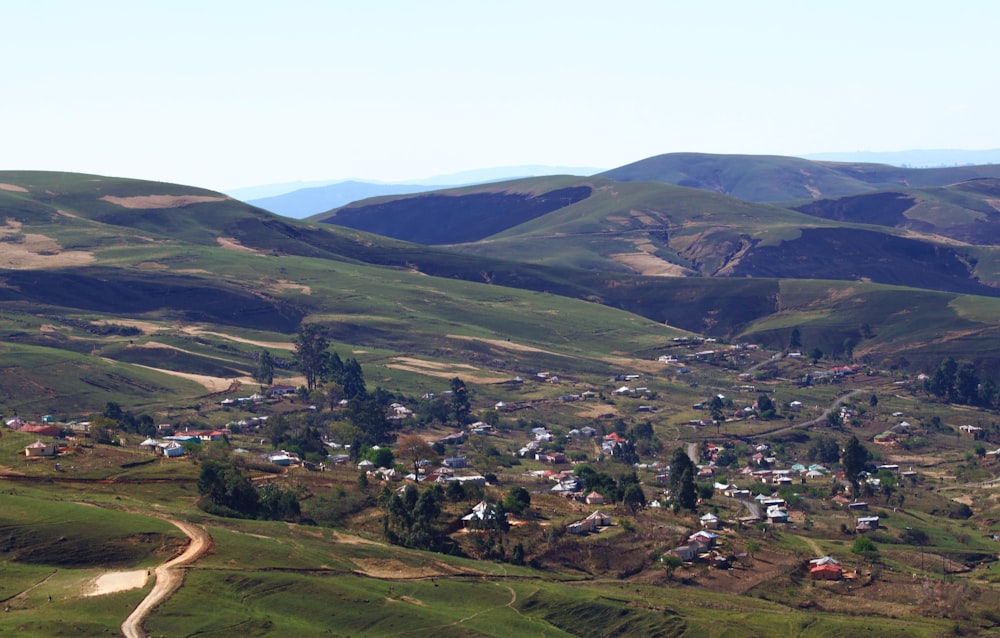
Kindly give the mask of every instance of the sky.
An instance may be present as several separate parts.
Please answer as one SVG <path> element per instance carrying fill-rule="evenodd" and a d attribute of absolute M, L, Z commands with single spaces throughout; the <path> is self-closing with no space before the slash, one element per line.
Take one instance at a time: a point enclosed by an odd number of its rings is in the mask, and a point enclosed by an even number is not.
<path fill-rule="evenodd" d="M 0 79 L 0 170 L 58 170 L 175 182 L 219 190 L 273 183 L 355 178 L 399 182 L 474 169 L 533 164 L 611 168 L 663 153 L 684 152 L 797 155 L 825 152 L 1000 148 L 1000 86 L 991 69 L 1000 58 L 1000 2 L 977 0 L 954 2 L 667 1 L 515 0 L 412 1 L 258 0 L 0 0 L 2 75 Z"/>

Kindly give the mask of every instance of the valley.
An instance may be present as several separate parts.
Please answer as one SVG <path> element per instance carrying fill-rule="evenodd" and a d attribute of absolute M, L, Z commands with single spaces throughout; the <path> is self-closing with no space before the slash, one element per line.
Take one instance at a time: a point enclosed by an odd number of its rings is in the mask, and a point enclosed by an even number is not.
<path fill-rule="evenodd" d="M 990 167 L 934 174 L 812 163 L 804 187 L 770 176 L 784 164 L 773 158 L 668 157 L 588 178 L 557 176 L 382 198 L 305 221 L 288 220 L 201 188 L 95 176 L 26 172 L 0 172 L 0 558 L 0 632 L 31 636 L 148 635 L 628 635 L 986 635 L 997 624 L 1000 455 L 998 300 Z M 84 595 L 102 574 L 144 572 L 151 577 L 134 587 Z"/>

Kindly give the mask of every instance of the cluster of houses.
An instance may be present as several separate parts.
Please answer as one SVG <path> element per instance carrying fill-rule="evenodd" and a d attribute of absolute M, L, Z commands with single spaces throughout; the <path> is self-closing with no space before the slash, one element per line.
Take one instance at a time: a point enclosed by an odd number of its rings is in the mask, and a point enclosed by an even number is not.
<path fill-rule="evenodd" d="M 417 473 L 404 474 L 394 468 L 376 467 L 372 461 L 366 459 L 359 462 L 357 468 L 371 478 L 389 482 L 413 481 L 411 482 L 446 484 L 453 482 L 481 487 L 485 487 L 487 483 L 486 477 L 478 473 L 466 474 L 456 474 L 455 470 L 460 470 L 468 467 L 467 456 L 455 456 L 443 459 L 441 465 L 437 467 L 432 467 L 430 461 L 424 460 L 417 462 Z"/>
<path fill-rule="evenodd" d="M 55 425 L 55 420 L 50 414 L 41 418 L 42 424 L 28 422 L 17 416 L 4 420 L 6 427 L 12 430 L 35 435 L 39 437 L 49 437 L 55 439 L 62 439 L 68 433 L 86 433 L 89 423 L 76 423 L 61 425 Z M 26 458 L 41 458 L 57 456 L 66 445 L 65 441 L 45 441 L 40 438 L 23 449 Z"/>
<path fill-rule="evenodd" d="M 205 430 L 203 431 L 187 431 L 182 433 L 167 435 L 158 439 L 150 437 L 140 443 L 139 447 L 168 458 L 179 458 L 186 454 L 185 444 L 199 444 L 203 442 L 222 441 L 228 433 L 222 430 Z"/>

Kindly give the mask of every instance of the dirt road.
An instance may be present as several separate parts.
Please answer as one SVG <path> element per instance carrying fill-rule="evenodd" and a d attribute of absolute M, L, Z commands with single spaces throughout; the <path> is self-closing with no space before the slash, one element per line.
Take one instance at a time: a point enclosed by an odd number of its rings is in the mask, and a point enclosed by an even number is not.
<path fill-rule="evenodd" d="M 155 568 L 155 585 L 147 596 L 121 625 L 122 634 L 127 638 L 146 638 L 147 634 L 141 626 L 156 607 L 165 601 L 183 585 L 184 571 L 182 567 L 196 560 L 205 554 L 211 546 L 211 536 L 203 529 L 191 523 L 163 518 L 183 531 L 192 540 L 182 554 Z"/>

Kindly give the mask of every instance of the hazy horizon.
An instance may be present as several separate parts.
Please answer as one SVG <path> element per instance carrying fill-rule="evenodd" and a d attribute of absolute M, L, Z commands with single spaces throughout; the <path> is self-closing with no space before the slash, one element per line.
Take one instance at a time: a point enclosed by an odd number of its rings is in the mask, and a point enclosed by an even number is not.
<path fill-rule="evenodd" d="M 343 176 L 394 183 L 480 168 L 526 165 L 614 167 L 668 152 L 784 155 L 917 149 L 996 149 L 1000 141 L 992 110 L 1000 89 L 983 77 L 978 62 L 998 58 L 1000 46 L 992 32 L 1000 5 L 979 0 L 951 6 L 848 2 L 821 5 L 784 1 L 756 5 L 733 1 L 699 5 L 636 1 L 612 6 L 592 1 L 532 3 L 517 0 L 499 5 L 442 1 L 417 5 L 396 1 L 348 4 L 293 0 L 280 5 L 180 0 L 168 4 L 97 0 L 88 3 L 48 0 L 5 7 L 7 30 L 0 49 L 11 62 L 5 69 L 6 96 L 0 111 L 8 125 L 0 157 L 0 169 L 74 171 L 185 183 L 221 190 L 257 184 L 334 181 Z"/>

